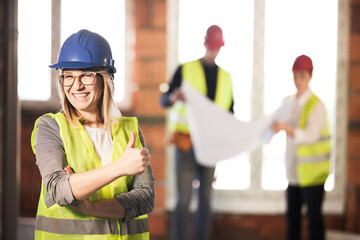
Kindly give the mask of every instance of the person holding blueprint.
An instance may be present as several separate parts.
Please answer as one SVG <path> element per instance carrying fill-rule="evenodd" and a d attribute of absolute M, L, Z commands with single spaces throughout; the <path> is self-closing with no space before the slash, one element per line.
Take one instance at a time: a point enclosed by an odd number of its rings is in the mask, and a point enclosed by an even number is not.
<path fill-rule="evenodd" d="M 309 88 L 309 83 L 312 77 L 313 66 L 312 61 L 308 56 L 302 55 L 294 61 L 293 70 L 294 82 L 297 89 L 296 95 L 291 96 L 283 102 L 291 107 L 281 120 L 277 121 L 273 126 L 274 132 L 285 131 L 287 136 L 286 145 L 286 172 L 289 183 L 286 194 L 287 200 L 287 209 L 286 216 L 287 220 L 286 239 L 291 240 L 300 240 L 301 230 L 301 208 L 303 204 L 307 204 L 307 210 L 309 239 L 314 240 L 324 240 L 324 226 L 321 209 L 324 196 L 324 184 L 329 174 L 329 170 L 331 149 L 331 137 L 324 104 L 321 101 Z"/>
<path fill-rule="evenodd" d="M 216 65 L 215 59 L 224 43 L 222 31 L 219 26 L 215 25 L 209 27 L 206 34 L 204 43 L 206 50 L 205 56 L 203 58 L 188 62 L 180 66 L 175 73 L 170 85 L 168 92 L 164 93 L 161 98 L 161 103 L 163 107 L 172 107 L 169 116 L 169 129 L 171 133 L 170 141 L 175 147 L 175 157 L 177 188 L 177 200 L 172 222 L 173 239 L 189 239 L 188 223 L 189 221 L 189 208 L 191 197 L 193 180 L 198 179 L 200 183 L 199 190 L 199 200 L 198 209 L 196 214 L 195 239 L 199 240 L 204 239 L 210 239 L 209 235 L 212 215 L 211 211 L 210 202 L 215 166 L 204 164 L 197 159 L 197 154 L 193 147 L 194 135 L 188 124 L 188 106 L 193 104 L 190 100 L 189 104 L 183 91 L 182 87 L 188 84 L 196 93 L 210 102 L 215 104 L 217 109 L 228 112 L 233 112 L 233 107 L 232 84 L 230 74 Z M 217 137 L 208 127 L 202 137 L 208 138 Z"/>

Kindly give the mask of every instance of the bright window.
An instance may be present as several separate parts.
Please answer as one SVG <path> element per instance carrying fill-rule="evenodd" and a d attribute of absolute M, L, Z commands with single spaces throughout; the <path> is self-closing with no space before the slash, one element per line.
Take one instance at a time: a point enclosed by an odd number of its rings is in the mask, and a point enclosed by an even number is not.
<path fill-rule="evenodd" d="M 183 63 L 203 57 L 205 53 L 204 40 L 207 28 L 214 24 L 219 25 L 223 31 L 225 42 L 225 46 L 221 49 L 218 57 L 216 60 L 218 65 L 231 73 L 234 91 L 234 101 L 236 104 L 234 107 L 236 117 L 242 120 L 251 120 L 251 86 L 253 50 L 253 13 L 254 1 L 249 1 L 227 0 L 228 1 L 208 0 L 201 0 L 197 1 L 187 0 L 182 0 L 178 2 L 180 6 L 179 19 L 179 62 Z M 245 153 L 228 160 L 223 161 L 217 166 L 215 175 L 217 180 L 214 186 L 217 189 L 247 189 L 250 185 L 250 169 L 249 154 Z M 237 173 L 232 174 L 228 172 L 237 169 Z"/>
<path fill-rule="evenodd" d="M 51 47 L 51 1 L 47 0 L 36 0 L 32 1 L 24 0 L 19 0 L 18 5 L 18 26 L 19 30 L 18 49 L 18 93 L 20 100 L 41 100 L 45 101 L 49 99 L 51 95 L 51 72 L 47 65 L 50 65 Z"/>
<path fill-rule="evenodd" d="M 338 2 L 334 0 L 322 0 L 316 1 L 306 0 L 298 1 L 276 0 L 276 1 L 265 1 L 265 68 L 264 91 L 264 108 L 265 114 L 270 114 L 278 108 L 284 98 L 296 92 L 294 85 L 292 71 L 292 65 L 296 57 L 303 54 L 310 56 L 312 58 L 314 67 L 313 76 L 311 83 L 311 88 L 315 94 L 317 94 L 326 106 L 331 128 L 334 136 L 335 128 L 336 80 L 337 52 L 337 22 Z M 273 139 L 271 143 L 263 148 L 262 183 L 263 188 L 269 190 L 281 190 L 287 188 L 287 182 L 285 174 L 285 134 L 280 134 Z M 325 189 L 330 190 L 333 188 L 333 178 L 330 177 Z M 325 4 L 326 6 L 326 11 L 322 11 Z"/>

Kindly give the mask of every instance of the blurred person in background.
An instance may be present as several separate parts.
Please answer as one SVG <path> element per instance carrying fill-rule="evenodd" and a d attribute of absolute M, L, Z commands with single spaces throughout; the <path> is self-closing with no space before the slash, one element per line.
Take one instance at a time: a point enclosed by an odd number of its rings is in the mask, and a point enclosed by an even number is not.
<path fill-rule="evenodd" d="M 177 199 L 175 208 L 172 219 L 172 234 L 174 240 L 179 240 L 190 239 L 189 228 L 189 208 L 191 197 L 193 180 L 198 179 L 200 184 L 198 191 L 198 204 L 195 222 L 195 240 L 209 240 L 210 228 L 212 222 L 211 199 L 212 186 L 215 168 L 203 166 L 197 163 L 192 145 L 186 117 L 186 109 L 184 105 L 184 96 L 180 89 L 182 82 L 185 81 L 201 94 L 207 97 L 221 108 L 227 111 L 233 112 L 233 104 L 232 83 L 230 74 L 218 66 L 215 61 L 220 49 L 224 44 L 222 29 L 218 25 L 213 25 L 208 28 L 206 33 L 204 45 L 206 49 L 205 57 L 180 65 L 176 71 L 170 83 L 169 90 L 160 97 L 161 105 L 165 108 L 171 107 L 169 115 L 169 130 L 171 134 L 169 142 L 175 146 L 175 157 L 177 188 Z M 209 137 L 211 137 L 211 129 L 209 129 Z"/>
<path fill-rule="evenodd" d="M 324 185 L 329 173 L 331 149 L 331 140 L 330 131 L 325 106 L 322 102 L 309 88 L 309 83 L 312 77 L 313 67 L 312 61 L 308 56 L 302 55 L 295 59 L 292 71 L 293 71 L 294 81 L 297 91 L 296 95 L 288 97 L 283 104 L 289 104 L 290 108 L 288 113 L 284 115 L 282 119 L 273 125 L 275 132 L 286 131 L 286 171 L 289 184 L 286 193 L 287 200 L 286 217 L 287 221 L 286 234 L 286 240 L 301 240 L 301 208 L 304 203 L 307 207 L 308 231 L 310 240 L 324 240 L 324 225 L 322 213 L 322 205 L 324 197 Z"/>
<path fill-rule="evenodd" d="M 36 218 L 35 239 L 134 239 L 149 239 L 149 231 L 147 213 L 151 212 L 154 207 L 155 193 L 154 187 L 155 181 L 149 161 L 150 157 L 149 152 L 145 147 L 145 143 L 136 118 L 132 117 L 122 117 L 113 99 L 115 69 L 109 44 L 102 36 L 87 30 L 82 30 L 71 35 L 64 43 L 60 51 L 57 63 L 50 66 L 52 68 L 61 69 L 58 79 L 58 89 L 60 94 L 62 106 L 61 111 L 55 114 L 46 114 L 37 119 L 32 135 L 32 144 L 33 150 L 36 155 L 36 163 L 40 171 L 42 179 L 42 186 Z"/>

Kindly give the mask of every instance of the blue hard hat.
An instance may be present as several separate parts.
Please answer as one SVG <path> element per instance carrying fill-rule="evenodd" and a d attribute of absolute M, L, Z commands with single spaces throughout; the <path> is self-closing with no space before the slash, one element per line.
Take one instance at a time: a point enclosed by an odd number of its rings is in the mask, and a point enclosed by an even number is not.
<path fill-rule="evenodd" d="M 112 58 L 112 54 L 110 46 L 108 42 L 103 37 L 96 33 L 91 32 L 87 30 L 81 30 L 76 33 L 72 34 L 63 44 L 59 54 L 57 63 L 53 64 L 49 66 L 50 68 L 71 69 L 83 69 L 97 67 L 101 67 L 111 72 L 112 74 L 116 72 L 114 65 L 114 61 Z"/>

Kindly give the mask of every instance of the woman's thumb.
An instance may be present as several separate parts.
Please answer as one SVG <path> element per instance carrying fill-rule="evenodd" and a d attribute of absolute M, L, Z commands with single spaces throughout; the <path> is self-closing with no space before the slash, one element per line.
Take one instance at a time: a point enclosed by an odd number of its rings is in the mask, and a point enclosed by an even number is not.
<path fill-rule="evenodd" d="M 126 148 L 133 148 L 135 144 L 136 137 L 134 132 L 132 131 L 130 131 L 130 138 L 128 144 Z"/>

